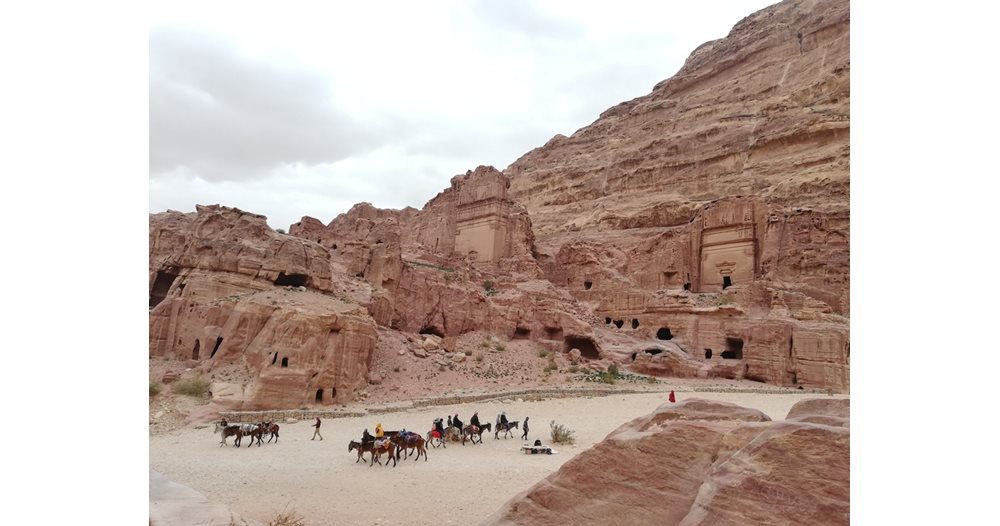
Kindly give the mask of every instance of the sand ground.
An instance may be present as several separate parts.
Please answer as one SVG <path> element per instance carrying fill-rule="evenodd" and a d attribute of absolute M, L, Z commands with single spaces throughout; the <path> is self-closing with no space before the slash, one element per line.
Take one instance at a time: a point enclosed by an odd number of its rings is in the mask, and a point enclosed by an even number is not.
<path fill-rule="evenodd" d="M 312 441 L 312 422 L 282 423 L 279 442 L 246 448 L 221 447 L 212 427 L 191 426 L 150 438 L 150 466 L 180 483 L 204 493 L 208 498 L 225 504 L 241 516 L 266 523 L 282 510 L 296 510 L 309 525 L 346 524 L 357 525 L 386 524 L 434 525 L 467 523 L 489 515 L 512 497 L 525 490 L 623 424 L 667 402 L 663 393 L 500 403 L 492 402 L 424 408 L 395 413 L 324 421 L 321 431 L 324 441 Z M 548 445 L 550 419 L 576 430 L 576 445 L 557 445 L 555 456 L 519 454 L 520 438 L 496 440 L 486 435 L 481 445 L 451 443 L 446 449 L 430 449 L 428 459 L 401 461 L 397 468 L 356 463 L 356 453 L 348 453 L 348 441 L 358 439 L 365 427 L 372 431 L 378 421 L 388 430 L 404 428 L 426 433 L 435 417 L 458 414 L 465 422 L 477 410 L 483 422 L 492 422 L 503 408 L 513 421 L 530 416 L 529 440 L 538 438 Z M 677 392 L 678 402 L 688 398 L 723 400 L 763 411 L 773 419 L 780 421 L 795 402 L 826 395 L 745 393 Z"/>

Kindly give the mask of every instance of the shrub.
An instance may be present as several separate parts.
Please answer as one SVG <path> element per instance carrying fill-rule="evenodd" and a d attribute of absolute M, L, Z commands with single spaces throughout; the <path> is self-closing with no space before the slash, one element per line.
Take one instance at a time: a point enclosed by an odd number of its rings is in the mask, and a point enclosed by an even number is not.
<path fill-rule="evenodd" d="M 304 518 L 293 511 L 283 512 L 277 514 L 268 524 L 268 526 L 305 526 Z"/>
<path fill-rule="evenodd" d="M 502 344 L 498 343 L 495 347 L 496 350 L 502 352 L 506 350 L 506 347 Z"/>
<path fill-rule="evenodd" d="M 493 281 L 488 280 L 483 283 L 484 290 L 487 296 L 491 296 L 496 295 L 498 291 L 494 287 Z"/>
<path fill-rule="evenodd" d="M 149 379 L 149 395 L 150 397 L 158 395 L 162 389 L 162 385 L 157 381 L 153 379 Z"/>
<path fill-rule="evenodd" d="M 394 372 L 398 372 L 400 371 L 400 367 L 399 366 L 395 366 L 393 369 Z"/>
<path fill-rule="evenodd" d="M 575 373 L 579 372 L 579 368 L 577 364 L 573 363 L 569 369 L 569 372 L 574 373 Z"/>
<path fill-rule="evenodd" d="M 207 397 L 210 385 L 210 381 L 202 376 L 197 376 L 179 380 L 175 382 L 172 389 L 174 393 L 199 398 Z"/>
<path fill-rule="evenodd" d="M 556 424 L 554 420 L 550 422 L 550 434 L 553 443 L 568 444 L 575 444 L 575 439 L 572 435 L 576 432 L 567 428 L 561 424 Z"/>
<path fill-rule="evenodd" d="M 546 358 L 549 354 L 549 351 L 546 349 L 539 349 L 538 353 L 538 357 L 542 358 Z"/>
<path fill-rule="evenodd" d="M 549 372 L 557 369 L 558 367 L 554 360 L 550 359 L 548 363 L 544 369 L 544 372 L 548 373 Z"/>
<path fill-rule="evenodd" d="M 620 373 L 617 364 L 613 363 L 611 363 L 608 367 L 607 371 L 608 375 L 610 375 L 616 377 L 620 376 Z"/>
<path fill-rule="evenodd" d="M 484 340 L 480 345 L 481 348 L 488 348 L 490 347 L 490 343 L 489 340 Z"/>
<path fill-rule="evenodd" d="M 474 353 L 470 350 L 465 350 L 464 353 L 466 356 L 470 356 Z"/>
<path fill-rule="evenodd" d="M 482 362 L 484 358 L 482 353 L 477 353 L 475 357 L 476 362 Z"/>

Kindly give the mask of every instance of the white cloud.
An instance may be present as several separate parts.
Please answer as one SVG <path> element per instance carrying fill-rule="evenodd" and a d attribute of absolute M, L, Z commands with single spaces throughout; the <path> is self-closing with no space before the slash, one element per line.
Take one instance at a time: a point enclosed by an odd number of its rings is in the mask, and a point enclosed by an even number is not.
<path fill-rule="evenodd" d="M 404 2 L 374 5 L 330 3 L 166 3 L 154 6 L 150 42 L 150 211 L 193 210 L 195 204 L 219 203 L 267 215 L 272 226 L 284 228 L 306 214 L 326 222 L 358 201 L 368 201 L 379 207 L 421 206 L 448 185 L 451 177 L 483 163 L 502 168 L 558 133 L 570 135 L 616 103 L 649 93 L 654 84 L 674 74 L 693 49 L 705 41 L 723 37 L 738 20 L 769 4 L 749 1 L 682 4 L 628 0 L 616 2 L 468 2 L 453 0 L 429 3 Z"/>

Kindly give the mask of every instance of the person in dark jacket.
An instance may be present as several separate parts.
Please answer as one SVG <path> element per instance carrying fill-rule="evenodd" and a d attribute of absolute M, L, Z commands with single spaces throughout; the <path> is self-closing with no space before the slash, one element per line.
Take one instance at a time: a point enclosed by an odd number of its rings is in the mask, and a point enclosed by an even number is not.
<path fill-rule="evenodd" d="M 368 443 L 370 442 L 374 442 L 375 438 L 371 435 L 367 429 L 365 429 L 363 433 L 362 440 L 362 444 Z"/>
<path fill-rule="evenodd" d="M 314 435 L 313 436 L 311 440 L 315 440 L 316 436 L 320 436 L 319 437 L 322 442 L 323 439 L 322 434 L 321 436 L 320 431 L 321 421 L 319 417 L 316 417 L 316 423 L 311 427 L 315 427 Z"/>
<path fill-rule="evenodd" d="M 448 427 L 452 427 L 453 425 L 452 415 L 448 415 L 447 423 Z"/>
<path fill-rule="evenodd" d="M 452 420 L 454 426 L 456 427 L 460 430 L 462 430 L 464 426 L 462 421 L 459 418 L 458 414 L 455 414 Z"/>
<path fill-rule="evenodd" d="M 434 421 L 435 426 L 435 430 L 439 433 L 439 437 L 443 438 L 445 432 L 443 424 L 441 419 L 439 418 Z"/>
<path fill-rule="evenodd" d="M 476 427 L 481 427 L 480 421 L 478 416 L 478 412 L 475 412 L 473 416 L 472 416 L 470 420 L 470 424 Z"/>
<path fill-rule="evenodd" d="M 527 440 L 528 434 L 529 429 L 528 424 L 529 417 L 525 417 L 523 425 L 523 431 L 522 440 Z"/>

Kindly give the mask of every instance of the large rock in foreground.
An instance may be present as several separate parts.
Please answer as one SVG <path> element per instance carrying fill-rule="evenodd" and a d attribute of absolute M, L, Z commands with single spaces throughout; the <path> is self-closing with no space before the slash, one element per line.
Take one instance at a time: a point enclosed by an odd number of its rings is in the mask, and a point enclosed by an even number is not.
<path fill-rule="evenodd" d="M 695 399 L 659 407 L 654 413 L 625 424 L 600 443 L 563 465 L 561 469 L 510 501 L 483 524 L 635 524 L 678 525 L 725 524 L 849 524 L 849 428 L 803 421 L 812 401 L 799 402 L 791 411 L 797 419 L 774 423 L 761 412 L 726 403 Z M 818 407 L 822 416 L 835 418 L 826 407 Z"/>

